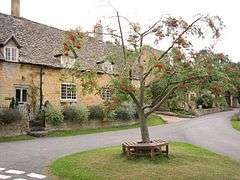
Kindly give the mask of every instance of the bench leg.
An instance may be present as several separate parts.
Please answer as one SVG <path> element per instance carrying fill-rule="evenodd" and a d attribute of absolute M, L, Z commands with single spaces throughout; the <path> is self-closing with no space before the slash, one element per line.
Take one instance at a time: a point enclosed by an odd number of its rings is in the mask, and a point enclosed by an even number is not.
<path fill-rule="evenodd" d="M 167 143 L 166 148 L 166 154 L 168 157 L 169 153 L 169 145 Z"/>
<path fill-rule="evenodd" d="M 129 149 L 127 147 L 125 152 L 126 152 L 127 159 L 128 158 L 132 157 L 131 156 L 131 153 Z"/>
<path fill-rule="evenodd" d="M 154 151 L 154 149 L 152 147 L 150 154 L 151 159 L 153 159 L 155 154 Z"/>
<path fill-rule="evenodd" d="M 126 148 L 123 144 L 122 146 L 122 150 L 123 154 L 126 154 Z"/>

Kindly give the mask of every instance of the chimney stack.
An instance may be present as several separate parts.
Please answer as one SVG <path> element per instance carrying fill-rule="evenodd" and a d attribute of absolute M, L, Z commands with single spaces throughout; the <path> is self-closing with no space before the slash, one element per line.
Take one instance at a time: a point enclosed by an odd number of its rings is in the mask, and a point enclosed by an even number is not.
<path fill-rule="evenodd" d="M 97 23 L 94 27 L 94 32 L 95 34 L 94 35 L 95 39 L 99 41 L 103 41 L 103 33 L 102 35 L 103 31 L 103 27 L 101 23 L 101 21 L 97 22 Z"/>
<path fill-rule="evenodd" d="M 13 16 L 20 17 L 20 0 L 11 0 L 11 15 Z"/>

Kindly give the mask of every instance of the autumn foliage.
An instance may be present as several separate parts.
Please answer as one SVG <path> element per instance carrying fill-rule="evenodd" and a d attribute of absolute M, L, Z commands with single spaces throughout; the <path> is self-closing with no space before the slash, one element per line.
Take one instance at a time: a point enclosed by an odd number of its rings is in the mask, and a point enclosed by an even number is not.
<path fill-rule="evenodd" d="M 131 22 L 125 17 L 120 17 L 117 11 L 116 26 L 114 27 L 107 26 L 106 31 L 103 35 L 108 35 L 112 38 L 115 45 L 122 48 L 123 58 L 116 57 L 116 62 L 122 65 L 116 75 L 111 77 L 116 83 L 114 87 L 121 93 L 127 95 L 136 105 L 141 126 L 142 142 L 150 142 L 149 134 L 146 122 L 146 118 L 160 107 L 162 103 L 178 90 L 181 89 L 186 90 L 193 87 L 202 88 L 207 85 L 213 92 L 224 92 L 224 87 L 210 84 L 218 78 L 217 73 L 223 68 L 230 68 L 217 65 L 204 54 L 205 51 L 201 52 L 197 52 L 192 39 L 197 38 L 202 40 L 208 37 L 215 39 L 219 38 L 224 25 L 221 19 L 217 16 L 209 16 L 199 15 L 190 23 L 180 17 L 163 16 L 157 21 L 145 29 L 141 27 L 140 23 Z M 67 55 L 70 53 L 78 51 L 84 44 L 84 38 L 95 32 L 86 32 L 72 31 L 67 34 L 66 42 L 64 44 L 64 54 Z M 145 45 L 145 39 L 150 36 L 153 41 L 152 46 L 156 47 L 166 39 L 169 44 L 168 48 L 161 50 Z M 150 88 L 153 83 L 160 83 L 162 88 L 157 95 L 153 97 L 150 92 Z M 214 58 L 219 58 L 219 61 L 224 61 L 225 55 L 221 53 L 217 54 Z M 120 99 L 114 96 L 111 105 L 119 104 Z M 127 20 L 129 28 L 125 29 L 121 26 L 121 22 Z M 137 80 L 140 83 L 137 85 L 133 83 L 133 80 Z M 215 50 L 211 49 L 212 53 Z M 215 79 L 211 77 L 216 77 Z"/>

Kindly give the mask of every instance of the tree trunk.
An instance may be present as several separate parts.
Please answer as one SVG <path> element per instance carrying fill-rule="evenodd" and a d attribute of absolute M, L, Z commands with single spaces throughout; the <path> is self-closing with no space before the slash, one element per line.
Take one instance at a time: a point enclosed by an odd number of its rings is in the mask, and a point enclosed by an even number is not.
<path fill-rule="evenodd" d="M 150 142 L 149 132 L 147 124 L 146 118 L 144 114 L 144 112 L 140 111 L 139 114 L 140 128 L 141 132 L 142 142 L 146 143 Z"/>

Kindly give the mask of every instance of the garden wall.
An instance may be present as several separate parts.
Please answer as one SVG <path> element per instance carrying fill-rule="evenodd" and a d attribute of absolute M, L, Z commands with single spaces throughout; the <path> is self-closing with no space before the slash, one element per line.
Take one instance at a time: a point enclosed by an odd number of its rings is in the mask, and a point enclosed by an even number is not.
<path fill-rule="evenodd" d="M 208 114 L 220 112 L 228 110 L 230 110 L 230 108 L 226 108 L 216 107 L 215 108 L 205 109 L 195 109 L 194 112 L 197 116 L 207 115 Z"/>
<path fill-rule="evenodd" d="M 18 122 L 12 123 L 8 125 L 1 125 L 0 128 L 0 136 L 12 136 L 26 134 L 26 133 L 28 130 L 28 123 L 25 121 L 22 121 Z"/>
<path fill-rule="evenodd" d="M 97 120 L 95 121 L 91 121 L 83 123 L 77 123 L 65 122 L 58 126 L 54 126 L 50 124 L 47 124 L 46 130 L 50 131 L 59 130 L 74 130 L 84 128 L 102 128 L 118 126 L 123 126 L 135 124 L 138 122 L 134 121 L 109 121 L 111 120 L 103 121 Z"/>

